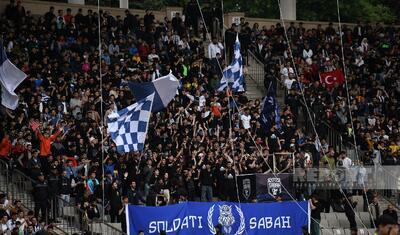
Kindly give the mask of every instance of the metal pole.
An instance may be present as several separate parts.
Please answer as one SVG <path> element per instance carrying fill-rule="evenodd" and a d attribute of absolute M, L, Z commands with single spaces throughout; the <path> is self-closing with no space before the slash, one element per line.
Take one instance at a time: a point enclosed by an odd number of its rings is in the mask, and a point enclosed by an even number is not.
<path fill-rule="evenodd" d="M 6 168 L 6 192 L 9 198 L 9 187 L 10 183 L 9 176 L 11 175 L 9 169 L 8 164 L 5 164 Z"/>
<path fill-rule="evenodd" d="M 225 29 L 224 14 L 224 7 L 223 0 L 221 0 L 221 5 L 222 21 L 222 35 L 224 46 L 224 57 L 226 61 L 227 59 L 227 51 L 225 37 Z"/>
<path fill-rule="evenodd" d="M 273 153 L 273 173 L 276 173 L 276 164 L 275 153 Z"/>

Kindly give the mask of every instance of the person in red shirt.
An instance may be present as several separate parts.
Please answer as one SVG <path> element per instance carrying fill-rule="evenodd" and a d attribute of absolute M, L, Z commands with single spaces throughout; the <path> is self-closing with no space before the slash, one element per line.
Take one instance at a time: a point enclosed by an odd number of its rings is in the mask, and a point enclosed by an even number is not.
<path fill-rule="evenodd" d="M 9 136 L 10 135 L 5 134 L 5 135 L 1 141 L 0 144 L 0 158 L 3 158 L 8 157 L 11 152 L 12 147 L 11 142 Z"/>
<path fill-rule="evenodd" d="M 69 8 L 68 7 L 66 15 L 64 15 L 64 20 L 66 24 L 72 23 L 71 22 L 73 17 L 74 17 L 71 12 L 71 9 Z"/>
<path fill-rule="evenodd" d="M 46 173 L 46 174 L 50 171 L 49 164 L 49 159 L 48 161 L 49 155 L 50 157 L 52 153 L 51 150 L 51 145 L 54 140 L 56 140 L 57 136 L 61 134 L 63 130 L 63 128 L 60 124 L 58 131 L 54 134 L 52 135 L 51 136 L 49 131 L 45 131 L 44 135 L 40 132 L 39 128 L 36 128 L 35 131 L 40 143 L 40 151 L 39 158 L 41 165 L 42 171 Z"/>
<path fill-rule="evenodd" d="M 40 142 L 40 157 L 47 157 L 52 154 L 51 151 L 51 146 L 52 142 L 56 139 L 58 135 L 62 133 L 63 129 L 63 127 L 60 127 L 58 131 L 54 134 L 52 135 L 51 136 L 47 130 L 43 135 L 40 131 L 38 127 L 36 130 L 36 134 Z"/>

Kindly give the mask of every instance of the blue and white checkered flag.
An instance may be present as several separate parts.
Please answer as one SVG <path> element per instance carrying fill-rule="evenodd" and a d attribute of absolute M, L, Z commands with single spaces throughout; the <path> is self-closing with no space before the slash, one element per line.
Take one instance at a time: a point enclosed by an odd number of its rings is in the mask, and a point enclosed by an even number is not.
<path fill-rule="evenodd" d="M 243 65 L 243 61 L 242 56 L 240 50 L 240 42 L 237 34 L 236 41 L 234 47 L 234 57 L 232 62 L 223 72 L 223 76 L 220 81 L 220 85 L 218 89 L 218 91 L 223 91 L 228 85 L 232 91 L 237 92 L 241 92 L 245 90 L 244 87 L 244 82 Z"/>
<path fill-rule="evenodd" d="M 154 92 L 152 94 L 134 104 L 131 105 L 117 112 L 111 114 L 107 117 L 108 129 L 107 129 L 110 134 L 112 139 L 115 143 L 117 147 L 117 151 L 120 153 L 135 151 L 139 151 L 143 150 L 147 132 L 151 112 L 154 98 Z"/>

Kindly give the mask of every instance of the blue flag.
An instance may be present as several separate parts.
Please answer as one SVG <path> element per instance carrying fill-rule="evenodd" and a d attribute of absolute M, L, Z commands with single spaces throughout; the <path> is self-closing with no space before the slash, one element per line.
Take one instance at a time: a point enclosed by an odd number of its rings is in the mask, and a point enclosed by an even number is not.
<path fill-rule="evenodd" d="M 158 235 L 163 230 L 170 235 L 209 235 L 216 234 L 216 230 L 220 229 L 223 234 L 247 235 L 281 235 L 285 234 L 298 235 L 302 235 L 302 228 L 309 230 L 310 214 L 309 206 L 307 201 L 298 202 L 290 201 L 292 202 L 268 203 L 245 203 L 215 202 L 211 203 L 201 202 L 189 202 L 167 206 L 159 207 L 148 207 L 128 205 L 126 210 L 126 214 L 128 235 L 137 235 L 139 230 L 143 230 L 146 235 Z"/>
<path fill-rule="evenodd" d="M 117 151 L 120 153 L 135 151 L 139 151 L 143 150 L 147 132 L 150 117 L 154 98 L 154 93 L 147 97 L 117 112 L 112 113 L 107 117 L 108 133 L 110 133 L 111 138 L 115 143 L 117 147 Z"/>
<path fill-rule="evenodd" d="M 165 108 L 169 103 L 175 96 L 178 90 L 179 82 L 175 76 L 171 73 L 159 78 L 151 82 L 142 82 L 144 83 L 134 82 L 130 81 L 126 82 L 132 93 L 135 96 L 136 100 L 141 100 L 154 93 L 154 99 L 153 106 L 151 112 L 157 112 Z"/>
<path fill-rule="evenodd" d="M 244 86 L 245 81 L 244 77 L 243 68 L 243 59 L 240 50 L 240 42 L 237 34 L 236 41 L 234 47 L 234 57 L 231 64 L 223 71 L 223 76 L 220 81 L 220 85 L 218 89 L 218 91 L 222 91 L 226 88 L 229 87 L 232 91 L 236 92 L 240 92 L 245 91 Z"/>
<path fill-rule="evenodd" d="M 264 130 L 269 131 L 269 130 L 272 126 L 274 121 L 276 121 L 273 119 L 276 109 L 276 102 L 275 95 L 274 97 L 271 93 L 270 95 L 265 96 L 263 100 L 261 105 L 260 122 Z"/>
<path fill-rule="evenodd" d="M 279 105 L 276 101 L 275 110 L 275 123 L 277 127 L 278 130 L 282 129 L 281 128 L 281 124 L 280 109 Z"/>

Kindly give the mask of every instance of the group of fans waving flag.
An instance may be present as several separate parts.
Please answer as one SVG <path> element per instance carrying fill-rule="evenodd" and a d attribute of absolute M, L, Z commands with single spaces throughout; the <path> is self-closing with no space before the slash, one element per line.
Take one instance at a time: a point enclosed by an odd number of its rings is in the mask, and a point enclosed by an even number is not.
<path fill-rule="evenodd" d="M 117 112 L 110 114 L 107 119 L 108 128 L 107 130 L 117 147 L 117 151 L 121 153 L 135 151 L 141 151 L 143 150 L 151 114 L 159 111 L 166 107 L 169 103 L 176 95 L 179 87 L 179 80 L 171 73 L 154 81 L 141 83 L 129 81 L 123 81 L 131 90 L 137 102 Z M 231 64 L 223 71 L 223 75 L 220 82 L 220 86 L 218 90 L 221 91 L 228 89 L 234 92 L 241 92 L 245 91 L 245 83 L 243 69 L 243 61 L 240 49 L 240 43 L 237 35 L 234 47 L 234 57 Z"/>

